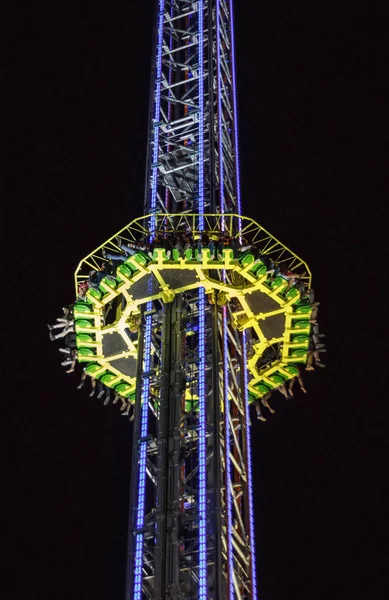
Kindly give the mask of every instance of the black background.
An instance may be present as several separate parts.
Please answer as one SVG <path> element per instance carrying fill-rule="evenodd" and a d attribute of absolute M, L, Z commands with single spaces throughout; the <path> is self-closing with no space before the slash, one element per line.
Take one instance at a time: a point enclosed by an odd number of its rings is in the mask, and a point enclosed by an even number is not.
<path fill-rule="evenodd" d="M 252 419 L 258 586 L 260 600 L 384 599 L 383 482 L 387 395 L 385 342 L 386 272 L 380 264 L 385 242 L 381 227 L 388 220 L 384 205 L 385 184 L 381 169 L 385 119 L 379 117 L 384 66 L 384 45 L 379 25 L 380 18 L 367 3 L 359 9 L 352 3 L 236 2 L 236 20 L 243 210 L 307 260 L 313 273 L 321 328 L 327 335 L 326 369 L 304 375 L 308 395 L 297 393 L 293 401 L 274 400 L 275 414 L 264 424 Z M 4 490 L 10 506 L 5 510 L 7 599 L 52 600 L 91 600 L 123 598 L 132 429 L 114 406 L 105 407 L 76 388 L 78 377 L 63 374 L 57 348 L 49 342 L 47 326 L 73 298 L 73 273 L 80 259 L 142 212 L 145 163 L 152 21 L 151 2 L 136 3 L 119 1 L 102 8 L 92 3 L 49 3 L 23 8 L 10 29 L 12 41 L 4 92 L 11 108 L 6 120 L 6 181 L 2 280 L 6 303 L 3 312 L 4 337 L 3 401 L 8 412 L 2 420 L 2 439 L 6 439 Z"/>

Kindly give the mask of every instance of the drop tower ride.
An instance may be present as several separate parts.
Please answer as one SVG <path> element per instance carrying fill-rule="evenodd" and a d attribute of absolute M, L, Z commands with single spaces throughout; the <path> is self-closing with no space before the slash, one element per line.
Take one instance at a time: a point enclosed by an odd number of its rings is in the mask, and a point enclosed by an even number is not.
<path fill-rule="evenodd" d="M 134 406 L 134 421 L 126 588 L 125 599 L 253 600 L 257 599 L 249 406 L 298 374 L 298 364 L 307 362 L 311 307 L 302 299 L 301 286 L 310 287 L 311 277 L 307 265 L 256 222 L 242 215 L 238 135 L 233 0 L 159 0 L 155 2 L 155 14 L 144 213 L 83 259 L 75 272 L 76 300 L 73 310 L 78 357 L 89 377 Z M 300 269 L 300 291 L 282 273 L 293 273 Z M 279 349 L 271 360 L 262 360 L 268 349 Z M 104 274 L 92 284 L 91 271 Z M 89 290 L 80 294 L 82 281 Z"/>

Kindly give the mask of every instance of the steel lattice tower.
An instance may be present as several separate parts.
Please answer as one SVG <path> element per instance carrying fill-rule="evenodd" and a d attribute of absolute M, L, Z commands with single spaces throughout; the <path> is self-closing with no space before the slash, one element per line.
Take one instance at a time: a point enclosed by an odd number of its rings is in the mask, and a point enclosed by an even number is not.
<path fill-rule="evenodd" d="M 300 293 L 281 278 L 269 279 L 269 265 L 280 264 L 292 271 L 304 264 L 306 284 L 310 284 L 309 268 L 301 260 L 255 222 L 241 215 L 233 0 L 158 0 L 156 4 L 144 214 L 82 260 L 75 274 L 76 287 L 114 253 L 120 253 L 123 243 L 150 242 L 157 234 L 190 236 L 195 242 L 186 253 L 167 256 L 163 247 L 122 258 L 123 264 L 75 303 L 74 314 L 79 362 L 87 363 L 86 373 L 135 404 L 126 589 L 126 600 L 154 599 L 247 600 L 257 599 L 250 437 L 249 403 L 296 375 L 296 363 L 306 362 L 310 307 L 300 301 Z M 196 247 L 203 233 L 217 241 L 224 231 L 239 245 L 250 243 L 260 248 L 261 260 L 226 248 L 211 256 L 209 249 Z M 275 342 L 282 348 L 278 358 L 265 366 L 260 357 Z M 142 324 L 134 336 L 134 314 Z"/>
<path fill-rule="evenodd" d="M 184 298 L 192 318 L 192 336 L 187 337 L 183 300 L 179 295 L 163 308 L 159 358 L 151 365 L 153 315 L 147 316 L 143 341 L 145 356 L 144 373 L 156 369 L 160 378 L 158 419 L 151 417 L 148 407 L 152 374 L 142 380 L 142 412 L 135 425 L 131 523 L 134 537 L 130 537 L 129 574 L 127 588 L 127 600 L 142 598 L 256 598 L 249 440 L 246 387 L 244 380 L 245 348 L 242 337 L 228 331 L 228 306 L 206 303 L 203 287 Z M 159 0 L 156 15 L 151 90 L 149 143 L 144 214 L 166 213 L 173 214 L 198 213 L 197 229 L 205 229 L 203 213 L 241 213 L 236 104 L 236 84 L 232 1 L 206 0 L 197 2 Z M 185 390 L 188 399 L 196 398 L 198 411 L 185 412 Z M 232 399 L 229 411 L 221 411 L 222 406 L 228 405 L 229 389 Z M 150 230 L 157 229 L 153 215 L 150 220 Z M 215 277 L 224 277 L 222 270 Z"/>

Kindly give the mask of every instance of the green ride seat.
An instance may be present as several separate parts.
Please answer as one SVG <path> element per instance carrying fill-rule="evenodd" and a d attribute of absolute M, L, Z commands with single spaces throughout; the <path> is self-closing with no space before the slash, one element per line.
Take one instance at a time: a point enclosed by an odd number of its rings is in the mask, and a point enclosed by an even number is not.
<path fill-rule="evenodd" d="M 84 328 L 93 327 L 93 321 L 85 319 L 78 319 L 75 321 L 75 325 L 77 329 L 77 326 Z"/>
<path fill-rule="evenodd" d="M 160 248 L 156 248 L 153 252 L 153 256 L 152 260 L 157 262 L 159 253 L 161 252 L 163 261 L 167 261 L 168 260 L 165 249 Z"/>
<path fill-rule="evenodd" d="M 283 287 L 288 284 L 287 283 L 285 279 L 281 277 L 276 277 L 274 281 L 272 282 L 270 287 L 273 289 L 280 288 L 278 287 Z"/>
<path fill-rule="evenodd" d="M 124 275 L 125 277 L 130 278 L 131 278 L 133 274 L 133 270 L 132 265 L 128 264 L 128 265 L 123 263 L 117 268 L 117 272 Z"/>
<path fill-rule="evenodd" d="M 260 393 L 264 395 L 265 394 L 271 391 L 269 387 L 265 384 L 264 383 L 260 383 L 254 386 Z"/>
<path fill-rule="evenodd" d="M 248 403 L 250 404 L 254 402 L 257 398 L 257 396 L 250 391 L 248 393 Z"/>
<path fill-rule="evenodd" d="M 73 311 L 79 313 L 85 313 L 85 314 L 89 313 L 93 313 L 93 310 L 92 305 L 86 302 L 76 302 L 73 307 Z"/>
<path fill-rule="evenodd" d="M 283 370 L 288 372 L 292 377 L 298 376 L 299 374 L 299 368 L 292 364 L 288 364 L 283 367 Z"/>
<path fill-rule="evenodd" d="M 100 365 L 97 363 L 90 363 L 85 369 L 88 375 L 93 376 L 96 372 L 101 370 L 101 365 Z M 90 349 L 85 349 L 88 350 Z"/>
<path fill-rule="evenodd" d="M 135 403 L 135 399 L 136 391 L 134 388 L 134 386 L 124 382 L 122 382 L 114 386 L 115 391 L 123 397 L 129 399 L 131 403 Z"/>
<path fill-rule="evenodd" d="M 292 349 L 290 352 L 290 356 L 294 358 L 305 358 L 307 354 L 307 353 L 306 349 L 302 348 L 297 348 L 299 349 Z"/>
<path fill-rule="evenodd" d="M 290 300 L 298 296 L 299 296 L 299 292 L 297 288 L 293 287 L 286 292 L 285 297 L 288 300 Z"/>
<path fill-rule="evenodd" d="M 276 373 L 276 374 L 271 375 L 269 376 L 269 380 L 273 382 L 276 386 L 281 385 L 286 382 L 285 378 Z"/>
<path fill-rule="evenodd" d="M 110 277 L 104 277 L 101 282 L 102 283 L 103 283 L 107 286 L 112 289 L 116 289 L 117 285 L 118 285 L 116 280 L 114 278 Z M 105 291 L 104 289 L 103 287 L 103 291 Z"/>
<path fill-rule="evenodd" d="M 305 329 L 310 328 L 310 323 L 308 320 L 302 319 L 300 320 L 294 320 L 293 328 L 296 329 Z"/>
<path fill-rule="evenodd" d="M 291 342 L 293 343 L 304 344 L 308 345 L 309 341 L 309 336 L 305 334 L 299 334 L 292 336 Z"/>
<path fill-rule="evenodd" d="M 90 287 L 92 288 L 88 288 L 87 295 L 88 296 L 95 298 L 97 300 L 101 300 L 101 299 L 103 295 L 101 291 L 97 289 Z"/>
<path fill-rule="evenodd" d="M 139 251 L 130 257 L 136 262 L 141 265 L 143 266 L 146 265 L 149 260 L 149 259 L 148 255 L 141 251 Z"/>
<path fill-rule="evenodd" d="M 92 335 L 83 333 L 77 335 L 77 340 L 79 340 L 81 342 L 86 342 L 84 343 L 90 342 L 94 342 Z"/>
<path fill-rule="evenodd" d="M 258 277 L 261 277 L 266 274 L 267 270 L 265 263 L 259 262 L 255 264 L 254 264 L 252 268 L 249 269 L 250 272 L 254 274 Z"/>
<path fill-rule="evenodd" d="M 244 266 L 248 265 L 254 262 L 255 260 L 254 255 L 248 251 L 244 251 L 239 258 L 239 263 L 243 265 Z"/>
<path fill-rule="evenodd" d="M 83 347 L 87 347 L 89 346 L 94 347 L 95 343 L 95 341 L 92 335 L 87 334 L 83 333 L 80 333 L 76 335 L 76 343 L 78 348 Z"/>
<path fill-rule="evenodd" d="M 185 412 L 189 413 L 192 412 L 198 412 L 199 410 L 199 405 L 198 400 L 185 400 Z"/>
<path fill-rule="evenodd" d="M 101 382 L 108 387 L 113 387 L 111 384 L 112 381 L 116 379 L 117 379 L 117 375 L 115 375 L 111 373 L 107 373 L 101 376 Z"/>
<path fill-rule="evenodd" d="M 308 304 L 299 304 L 294 306 L 294 312 L 297 314 L 303 314 L 307 315 L 311 313 L 312 309 L 310 305 Z"/>
<path fill-rule="evenodd" d="M 79 348 L 78 349 L 78 361 L 81 362 L 89 361 L 91 357 L 95 357 L 95 350 L 91 348 L 83 347 Z"/>
<path fill-rule="evenodd" d="M 179 249 L 178 251 L 175 247 L 173 250 L 172 257 L 173 255 L 173 260 L 177 261 L 179 260 L 181 255 L 180 254 Z"/>
<path fill-rule="evenodd" d="M 222 258 L 223 262 L 230 262 L 234 260 L 234 257 L 233 250 L 229 248 L 222 250 Z"/>

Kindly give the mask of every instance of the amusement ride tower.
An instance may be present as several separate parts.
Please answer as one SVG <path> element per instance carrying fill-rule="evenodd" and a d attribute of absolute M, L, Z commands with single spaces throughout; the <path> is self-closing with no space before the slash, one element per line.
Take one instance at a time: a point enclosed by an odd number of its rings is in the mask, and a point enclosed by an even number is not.
<path fill-rule="evenodd" d="M 242 215 L 240 191 L 233 0 L 159 0 L 155 2 L 155 23 L 144 213 L 81 261 L 75 275 L 77 298 L 73 306 L 75 345 L 74 351 L 92 381 L 134 407 L 133 460 L 131 479 L 126 599 L 253 600 L 257 599 L 249 406 L 298 374 L 298 364 L 307 362 L 311 307 L 301 291 L 310 287 L 310 273 L 306 264 L 253 220 Z M 299 273 L 299 290 L 295 283 L 296 268 Z"/>

